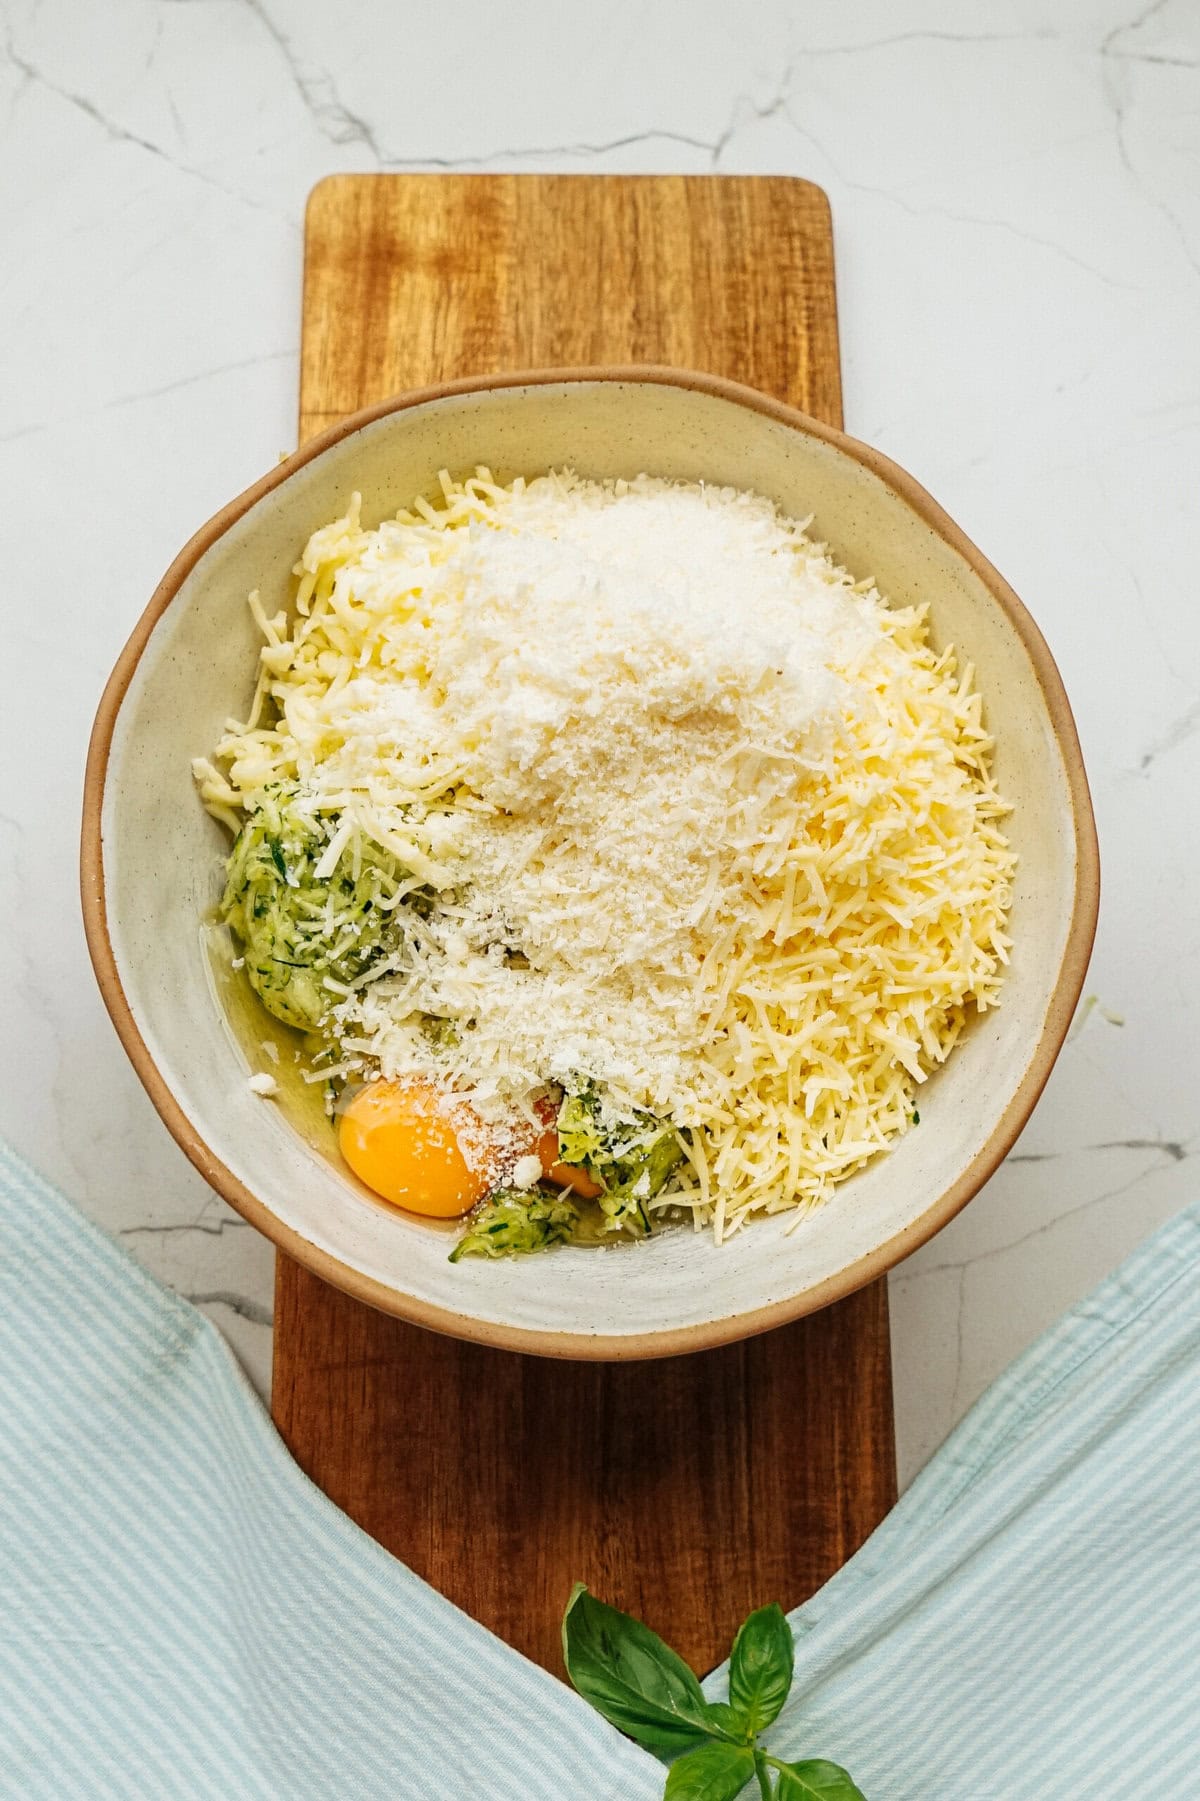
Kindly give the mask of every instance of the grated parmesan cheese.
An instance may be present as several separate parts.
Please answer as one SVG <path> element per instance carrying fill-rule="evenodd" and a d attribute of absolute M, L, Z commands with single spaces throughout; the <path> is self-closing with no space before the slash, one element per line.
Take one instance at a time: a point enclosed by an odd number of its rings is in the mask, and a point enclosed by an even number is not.
<path fill-rule="evenodd" d="M 689 1205 L 726 1235 L 751 1213 L 815 1201 L 909 1125 L 915 1088 L 953 1047 L 971 1008 L 993 1004 L 1007 958 L 1011 868 L 972 671 L 928 646 L 925 609 L 892 610 L 760 496 L 648 479 L 599 485 L 562 472 L 500 488 L 485 472 L 369 532 L 357 509 L 313 535 L 300 562 L 295 619 L 253 608 L 265 641 L 252 713 L 196 769 L 206 803 L 234 822 L 270 782 L 298 783 L 308 808 L 340 819 L 316 873 L 326 877 L 364 839 L 386 847 L 433 897 L 424 917 L 407 918 L 401 948 L 354 985 L 330 983 L 329 1025 L 351 1067 L 448 1079 L 485 1119 L 528 1108 L 547 1082 L 595 1082 L 618 1112 L 644 1108 L 689 1130 L 686 1171 L 650 1207 Z M 429 1015 L 451 1028 L 431 1037 Z"/>

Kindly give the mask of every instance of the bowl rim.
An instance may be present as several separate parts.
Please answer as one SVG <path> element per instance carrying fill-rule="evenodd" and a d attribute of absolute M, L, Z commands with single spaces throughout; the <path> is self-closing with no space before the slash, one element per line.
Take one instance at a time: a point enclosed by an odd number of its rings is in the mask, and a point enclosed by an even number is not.
<path fill-rule="evenodd" d="M 119 1039 L 161 1119 L 200 1174 L 241 1216 L 313 1273 L 376 1309 L 434 1331 L 507 1350 L 580 1360 L 626 1361 L 698 1352 L 759 1334 L 825 1307 L 873 1281 L 923 1245 L 971 1200 L 1007 1155 L 1042 1092 L 1066 1036 L 1084 981 L 1096 930 L 1099 900 L 1099 851 L 1094 816 L 1076 725 L 1057 665 L 1038 626 L 1008 583 L 918 482 L 885 454 L 775 398 L 721 376 L 664 366 L 631 364 L 534 369 L 472 376 L 405 392 L 348 415 L 304 444 L 214 514 L 175 556 L 125 643 L 104 689 L 91 733 L 84 780 L 80 864 L 81 895 L 86 941 L 99 988 Z M 1049 1007 L 1016 1089 L 983 1145 L 955 1181 L 909 1225 L 830 1277 L 795 1296 L 695 1325 L 626 1335 L 548 1330 L 497 1324 L 420 1300 L 354 1268 L 286 1224 L 215 1155 L 188 1116 L 151 1056 L 124 991 L 108 926 L 102 822 L 109 759 L 119 710 L 154 628 L 201 557 L 261 499 L 331 447 L 375 421 L 449 397 L 517 388 L 601 383 L 671 386 L 733 403 L 832 446 L 872 472 L 967 562 L 1013 625 L 1030 658 L 1065 765 L 1074 837 L 1075 885 L 1071 918 Z"/>

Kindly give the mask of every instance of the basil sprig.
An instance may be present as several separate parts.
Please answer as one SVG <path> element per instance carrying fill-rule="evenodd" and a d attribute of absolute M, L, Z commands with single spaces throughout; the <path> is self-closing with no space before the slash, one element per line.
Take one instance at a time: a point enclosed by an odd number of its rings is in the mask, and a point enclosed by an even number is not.
<path fill-rule="evenodd" d="M 734 1801 L 754 1778 L 767 1801 L 866 1801 L 845 1770 L 821 1758 L 788 1764 L 770 1755 L 758 1744 L 759 1733 L 777 1718 L 791 1689 L 794 1669 L 794 1640 L 787 1620 L 777 1603 L 755 1610 L 739 1629 L 731 1653 L 728 1703 L 707 1701 L 692 1670 L 644 1623 L 594 1598 L 583 1584 L 575 1585 L 563 1619 L 563 1656 L 572 1684 L 610 1723 L 670 1764 L 663 1801 Z"/>

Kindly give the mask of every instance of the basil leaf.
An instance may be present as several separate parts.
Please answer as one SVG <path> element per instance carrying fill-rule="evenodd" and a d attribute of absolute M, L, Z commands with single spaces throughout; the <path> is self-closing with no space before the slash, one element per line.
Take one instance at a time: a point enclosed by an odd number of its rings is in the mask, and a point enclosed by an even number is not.
<path fill-rule="evenodd" d="M 792 1631 L 780 1607 L 773 1603 L 750 1614 L 739 1630 L 732 1646 L 729 1681 L 730 1704 L 745 1726 L 748 1735 L 753 1736 L 776 1719 L 785 1702 L 793 1680 L 794 1644 Z"/>
<path fill-rule="evenodd" d="M 733 1707 L 724 1702 L 707 1702 L 709 1716 L 716 1725 L 722 1728 L 724 1737 L 738 1744 L 749 1743 L 751 1735 L 747 1732 L 742 1718 Z"/>
<path fill-rule="evenodd" d="M 844 1769 L 830 1762 L 818 1759 L 789 1764 L 777 1764 L 780 1774 L 775 1793 L 775 1801 L 865 1801 L 865 1798 Z"/>
<path fill-rule="evenodd" d="M 755 1772 L 754 1754 L 749 1748 L 715 1743 L 704 1744 L 675 1761 L 669 1770 L 663 1801 L 735 1801 Z"/>
<path fill-rule="evenodd" d="M 651 1752 L 670 1759 L 709 1740 L 733 1741 L 735 1735 L 709 1706 L 691 1669 L 641 1622 L 595 1599 L 581 1583 L 573 1591 L 563 1621 L 563 1656 L 573 1686 L 612 1724 Z"/>

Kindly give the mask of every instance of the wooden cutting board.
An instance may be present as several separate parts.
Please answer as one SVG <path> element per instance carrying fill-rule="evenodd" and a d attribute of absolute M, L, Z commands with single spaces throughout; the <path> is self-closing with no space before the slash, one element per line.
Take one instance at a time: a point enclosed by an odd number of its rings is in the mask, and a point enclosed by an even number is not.
<path fill-rule="evenodd" d="M 502 1353 L 430 1334 L 366 1308 L 281 1255 L 277 1265 L 273 1417 L 302 1468 L 356 1521 L 433 1585 L 524 1653 L 560 1674 L 559 1619 L 574 1580 L 652 1623 L 700 1670 L 721 1660 L 744 1613 L 769 1600 L 799 1604 L 844 1562 L 896 1499 L 886 1289 L 882 1282 L 815 1316 L 738 1346 L 634 1366 L 569 1363 Z M 842 422 L 830 213 L 822 190 L 788 178 L 395 175 L 330 177 L 313 191 L 306 220 L 300 437 L 393 392 L 457 376 L 535 366 L 644 361 L 694 367 L 740 379 L 837 424 Z"/>

